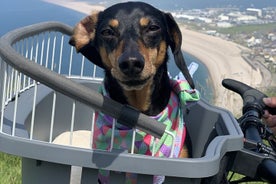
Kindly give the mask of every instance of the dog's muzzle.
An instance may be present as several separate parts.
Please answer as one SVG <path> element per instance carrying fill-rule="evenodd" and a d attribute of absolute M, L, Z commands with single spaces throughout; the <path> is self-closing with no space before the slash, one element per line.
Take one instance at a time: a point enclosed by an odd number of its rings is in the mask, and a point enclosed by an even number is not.
<path fill-rule="evenodd" d="M 135 52 L 135 53 L 130 54 L 127 52 L 125 53 L 124 53 L 120 56 L 118 61 L 120 70 L 125 75 L 129 77 L 135 77 L 139 76 L 139 74 L 143 71 L 145 63 L 143 56 L 139 53 Z"/>

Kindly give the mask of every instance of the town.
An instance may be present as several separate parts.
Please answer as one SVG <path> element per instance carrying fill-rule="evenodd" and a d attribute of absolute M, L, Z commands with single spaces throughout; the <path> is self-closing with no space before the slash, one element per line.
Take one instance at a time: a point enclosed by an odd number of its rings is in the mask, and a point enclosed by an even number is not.
<path fill-rule="evenodd" d="M 266 67 L 270 72 L 275 73 L 276 71 L 276 7 L 271 7 L 260 9 L 253 8 L 249 8 L 242 10 L 238 8 L 229 7 L 227 8 L 210 8 L 204 9 L 182 10 L 178 10 L 171 13 L 177 20 L 177 21 L 186 25 L 191 29 L 194 29 L 207 34 L 220 37 L 227 40 L 233 41 L 237 43 L 246 47 L 250 48 L 251 53 L 246 53 L 251 61 L 256 60 Z"/>

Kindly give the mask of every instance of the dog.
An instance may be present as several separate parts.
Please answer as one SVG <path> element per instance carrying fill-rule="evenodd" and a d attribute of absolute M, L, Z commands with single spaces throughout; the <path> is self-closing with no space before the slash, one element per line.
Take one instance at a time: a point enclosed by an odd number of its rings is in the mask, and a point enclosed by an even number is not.
<path fill-rule="evenodd" d="M 193 97 L 190 99 L 184 99 L 184 101 L 193 101 L 198 99 L 198 95 L 192 78 L 190 75 L 181 51 L 182 37 L 180 29 L 171 14 L 161 11 L 146 3 L 140 2 L 127 2 L 113 5 L 103 11 L 93 13 L 82 20 L 75 26 L 74 30 L 69 42 L 79 52 L 99 67 L 103 68 L 105 72 L 105 76 L 101 93 L 120 103 L 129 105 L 135 108 L 149 116 L 156 117 L 167 108 L 170 103 L 172 98 L 177 107 L 180 107 L 179 93 L 184 91 Z M 169 48 L 171 48 L 175 62 L 186 78 L 186 89 L 181 89 L 175 92 L 174 87 L 179 88 L 178 83 L 169 78 L 167 65 Z M 180 117 L 171 119 L 171 127 L 182 127 L 178 132 L 181 136 L 180 140 L 184 142 L 186 136 L 185 127 L 183 128 L 183 117 L 180 111 Z M 189 157 L 189 153 L 183 143 L 180 142 L 181 148 L 175 157 Z M 102 121 L 109 118 L 104 117 L 98 117 L 102 113 L 98 113 L 96 117 L 102 126 Z M 105 147 L 100 144 L 92 144 L 96 148 L 108 149 L 109 144 Z M 137 147 L 136 152 L 143 154 L 152 154 L 150 149 L 141 153 Z M 144 137 L 143 142 L 149 146 L 149 142 Z M 100 135 L 102 128 L 101 127 L 98 132 Z M 126 128 L 116 127 L 121 130 Z"/>

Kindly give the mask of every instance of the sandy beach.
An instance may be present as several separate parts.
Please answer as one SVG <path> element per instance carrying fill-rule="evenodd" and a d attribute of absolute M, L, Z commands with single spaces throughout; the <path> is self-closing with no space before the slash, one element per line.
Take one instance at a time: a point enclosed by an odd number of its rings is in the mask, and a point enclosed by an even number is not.
<path fill-rule="evenodd" d="M 185 26 L 179 26 L 182 32 L 183 38 L 182 49 L 186 52 L 194 56 L 200 60 L 205 64 L 209 71 L 210 75 L 215 91 L 214 90 L 215 95 L 214 104 L 217 106 L 225 108 L 236 114 L 241 112 L 242 103 L 240 97 L 232 92 L 229 91 L 222 87 L 221 82 L 224 78 L 231 78 L 245 83 L 253 87 L 257 87 L 262 81 L 262 76 L 260 70 L 254 70 L 241 56 L 241 52 L 248 49 L 229 41 L 224 40 L 220 38 L 189 30 L 186 29 Z M 89 14 L 94 11 L 102 11 L 105 7 L 97 5 L 92 5 L 86 2 L 79 2 L 64 0 L 44 0 L 44 1 L 68 8 L 77 11 L 87 14 Z"/>
<path fill-rule="evenodd" d="M 254 70 L 241 56 L 241 52 L 247 50 L 248 52 L 248 49 L 237 44 L 233 42 L 227 41 L 220 38 L 193 31 L 188 30 L 181 26 L 181 30 L 183 35 L 183 41 L 182 46 L 183 50 L 196 57 L 203 62 L 206 66 L 208 68 L 215 91 L 214 90 L 215 96 L 215 105 L 226 108 L 235 114 L 241 113 L 242 102 L 240 96 L 230 91 L 225 89 L 221 84 L 222 80 L 226 78 L 234 79 L 245 83 L 253 87 L 258 87 L 262 81 L 262 73 L 258 70 Z"/>

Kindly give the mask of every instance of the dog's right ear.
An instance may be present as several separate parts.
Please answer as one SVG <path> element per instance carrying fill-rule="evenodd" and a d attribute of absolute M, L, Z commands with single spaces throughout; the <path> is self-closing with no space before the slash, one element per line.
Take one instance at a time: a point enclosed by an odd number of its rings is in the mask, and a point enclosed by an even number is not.
<path fill-rule="evenodd" d="M 193 80 L 190 74 L 187 66 L 182 53 L 181 49 L 182 39 L 182 35 L 180 30 L 176 22 L 173 17 L 170 13 L 165 13 L 165 17 L 167 22 L 167 31 L 169 36 L 169 40 L 168 41 L 173 53 L 175 61 L 176 64 L 183 74 L 188 82 L 190 86 L 190 87 L 194 89 L 195 87 Z"/>
<path fill-rule="evenodd" d="M 95 46 L 95 40 L 96 28 L 98 20 L 98 15 L 99 17 L 100 12 L 96 12 L 98 13 L 93 13 L 90 15 L 81 20 L 75 27 L 73 31 L 73 33 L 69 41 L 69 44 L 75 47 L 77 52 L 79 52 L 83 54 L 86 58 L 98 66 L 102 68 L 104 68 L 101 58 Z"/>

